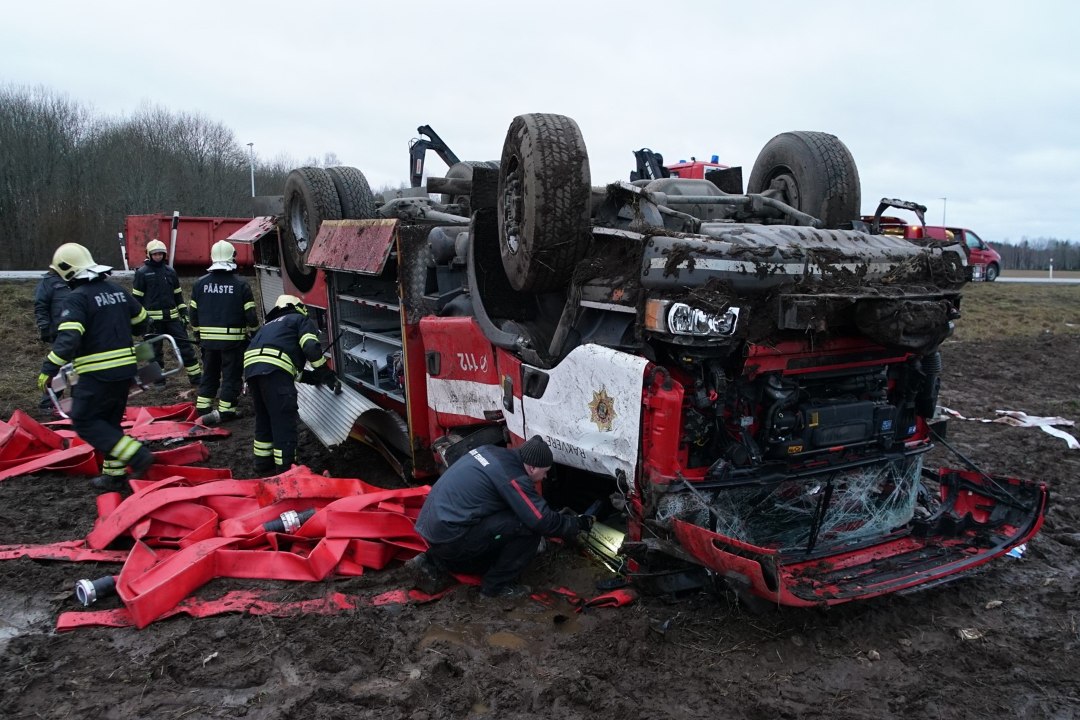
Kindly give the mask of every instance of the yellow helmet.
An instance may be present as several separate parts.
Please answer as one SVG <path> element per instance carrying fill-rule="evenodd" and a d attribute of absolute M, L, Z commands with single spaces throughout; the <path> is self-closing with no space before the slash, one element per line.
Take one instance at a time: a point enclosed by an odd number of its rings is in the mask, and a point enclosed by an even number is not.
<path fill-rule="evenodd" d="M 287 294 L 282 294 L 277 299 L 274 306 L 277 309 L 286 309 L 292 305 L 294 309 L 302 314 L 307 315 L 307 309 L 302 300 L 295 296 Z"/>
<path fill-rule="evenodd" d="M 235 261 L 236 251 L 234 246 L 226 240 L 218 240 L 211 248 L 211 257 L 212 263 L 209 269 L 236 270 L 236 265 Z"/>
<path fill-rule="evenodd" d="M 146 255 L 148 259 L 155 253 L 162 253 L 166 255 L 168 254 L 167 249 L 164 243 L 158 239 L 154 239 L 147 243 L 146 248 Z"/>
<path fill-rule="evenodd" d="M 55 251 L 50 268 L 65 281 L 70 281 L 74 279 L 91 279 L 112 269 L 110 266 L 96 264 L 87 248 L 77 243 L 64 243 Z"/>

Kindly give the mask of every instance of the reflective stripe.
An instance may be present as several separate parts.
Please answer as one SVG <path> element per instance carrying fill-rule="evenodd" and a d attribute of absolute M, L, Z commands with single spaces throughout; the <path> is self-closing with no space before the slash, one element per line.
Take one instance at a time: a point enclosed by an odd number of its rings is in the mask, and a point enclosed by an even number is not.
<path fill-rule="evenodd" d="M 215 340 L 234 341 L 243 340 L 245 337 L 245 328 L 205 326 L 199 326 L 200 338 L 203 340 Z"/>
<path fill-rule="evenodd" d="M 140 309 L 139 313 L 131 319 L 131 324 L 134 325 L 138 324 L 146 320 L 148 316 L 145 309 Z"/>
<path fill-rule="evenodd" d="M 201 369 L 200 365 L 197 361 L 193 364 L 185 367 L 186 372 L 189 376 L 193 376 L 197 375 L 201 373 Z"/>
<path fill-rule="evenodd" d="M 309 333 L 306 333 L 300 337 L 299 342 L 300 346 L 302 347 L 311 341 L 318 342 L 317 336 Z"/>
<path fill-rule="evenodd" d="M 189 307 L 192 308 L 197 308 L 197 303 L 196 301 L 193 297 L 189 302 Z"/>
<path fill-rule="evenodd" d="M 132 291 L 132 295 L 136 297 L 142 297 L 145 295 L 144 291 L 137 289 L 133 289 Z"/>
<path fill-rule="evenodd" d="M 63 359 L 54 352 L 50 351 L 47 357 L 48 361 L 58 366 L 62 366 L 67 364 L 67 360 Z"/>
<path fill-rule="evenodd" d="M 243 307 L 244 310 L 253 310 L 255 309 L 255 305 L 254 301 L 249 301 L 244 304 Z"/>
<path fill-rule="evenodd" d="M 74 368 L 77 373 L 91 372 L 137 364 L 134 347 L 126 347 L 92 354 L 76 358 L 74 362 Z"/>
<path fill-rule="evenodd" d="M 160 310 L 158 309 L 150 309 L 145 311 L 148 317 L 155 320 L 171 320 L 179 318 L 179 313 L 171 309 Z"/>
<path fill-rule="evenodd" d="M 318 368 L 323 366 L 326 364 L 327 360 L 325 356 L 324 356 L 310 362 L 313 368 Z"/>
<path fill-rule="evenodd" d="M 110 451 L 109 454 L 118 461 L 126 465 L 142 446 L 139 442 L 130 437 L 125 435 L 114 446 Z"/>
<path fill-rule="evenodd" d="M 196 409 L 206 409 L 212 407 L 213 398 L 201 396 L 197 396 L 196 403 Z"/>
<path fill-rule="evenodd" d="M 116 460 L 107 457 L 103 462 L 102 467 L 102 474 L 111 477 L 118 477 L 122 478 L 126 475 L 125 468 L 126 463 Z"/>
<path fill-rule="evenodd" d="M 75 330 L 81 334 L 85 334 L 85 328 L 82 323 L 75 321 L 66 321 L 59 324 L 57 329 L 58 331 Z"/>
<path fill-rule="evenodd" d="M 258 348 L 246 351 L 244 355 L 244 368 L 257 363 L 264 363 L 278 367 L 295 376 L 297 371 L 293 362 L 287 354 L 275 348 Z"/>
<path fill-rule="evenodd" d="M 272 442 L 264 442 L 256 440 L 253 444 L 253 454 L 257 457 L 272 457 Z"/>

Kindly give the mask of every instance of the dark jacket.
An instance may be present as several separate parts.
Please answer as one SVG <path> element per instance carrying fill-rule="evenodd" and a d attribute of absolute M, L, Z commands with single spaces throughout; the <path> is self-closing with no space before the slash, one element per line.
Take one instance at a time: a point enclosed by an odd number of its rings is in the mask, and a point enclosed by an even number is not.
<path fill-rule="evenodd" d="M 130 379 L 136 375 L 137 365 L 132 335 L 143 333 L 147 320 L 147 312 L 127 291 L 102 276 L 73 288 L 64 306 L 56 340 L 42 367 L 42 373 L 52 376 L 66 363 L 73 362 L 75 371 L 80 374 L 93 374 L 96 378 L 108 381 Z"/>
<path fill-rule="evenodd" d="M 493 514 L 510 509 L 526 527 L 539 536 L 574 537 L 580 529 L 576 516 L 564 516 L 552 510 L 538 493 L 534 484 L 528 477 L 517 451 L 490 445 L 486 445 L 471 451 L 455 462 L 435 483 L 425 501 L 415 525 L 416 531 L 431 545 L 452 542 L 464 535 L 468 527 Z"/>
<path fill-rule="evenodd" d="M 163 262 L 156 262 L 148 259 L 135 272 L 133 280 L 133 294 L 146 309 L 150 319 L 167 321 L 177 319 L 187 312 L 179 279 L 175 270 Z"/>
<path fill-rule="evenodd" d="M 254 333 L 258 327 L 258 321 L 253 293 L 248 283 L 234 271 L 214 270 L 198 279 L 193 286 L 190 307 L 190 322 L 193 329 L 198 331 L 201 344 L 204 348 L 220 350 L 235 348 L 237 343 L 246 341 L 249 332 Z"/>
<path fill-rule="evenodd" d="M 66 282 L 54 272 L 50 271 L 43 276 L 36 289 L 34 298 L 35 316 L 35 321 L 42 339 L 50 343 L 55 340 L 64 302 L 70 294 L 70 289 Z"/>
<path fill-rule="evenodd" d="M 273 310 L 267 317 L 267 321 L 252 339 L 248 349 L 244 352 L 244 377 L 249 378 L 281 370 L 298 379 L 306 361 L 316 368 L 322 367 L 326 362 L 314 322 L 301 312 L 291 311 L 276 316 Z"/>

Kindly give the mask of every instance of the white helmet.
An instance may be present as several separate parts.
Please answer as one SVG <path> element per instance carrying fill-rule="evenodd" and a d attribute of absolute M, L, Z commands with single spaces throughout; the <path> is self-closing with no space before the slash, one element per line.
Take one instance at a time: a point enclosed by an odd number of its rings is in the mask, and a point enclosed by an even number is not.
<path fill-rule="evenodd" d="M 236 270 L 237 266 L 235 261 L 236 251 L 234 246 L 226 240 L 220 240 L 211 247 L 211 257 L 212 263 L 208 269 L 211 270 Z"/>
<path fill-rule="evenodd" d="M 146 248 L 146 255 L 149 260 L 152 254 L 157 253 L 161 253 L 167 255 L 167 249 L 164 243 L 158 239 L 154 239 L 147 243 Z"/>
<path fill-rule="evenodd" d="M 295 296 L 287 294 L 282 294 L 277 299 L 274 306 L 277 309 L 287 309 L 290 305 L 297 311 L 304 315 L 307 315 L 307 309 L 302 300 Z"/>
<path fill-rule="evenodd" d="M 70 281 L 74 279 L 93 279 L 99 275 L 109 272 L 112 267 L 96 264 L 87 248 L 77 243 L 64 243 L 55 251 L 50 268 L 65 281 Z"/>

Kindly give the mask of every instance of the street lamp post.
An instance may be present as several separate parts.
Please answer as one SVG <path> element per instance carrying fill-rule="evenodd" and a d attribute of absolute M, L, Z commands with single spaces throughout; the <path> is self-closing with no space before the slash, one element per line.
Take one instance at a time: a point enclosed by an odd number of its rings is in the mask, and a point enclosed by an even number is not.
<path fill-rule="evenodd" d="M 251 197 L 255 198 L 255 184 L 254 163 L 253 142 L 247 143 L 249 150 L 250 171 L 251 189 Z"/>
<path fill-rule="evenodd" d="M 946 219 L 947 197 L 940 198 L 943 202 L 943 209 L 942 222 L 943 228 L 947 224 Z"/>

